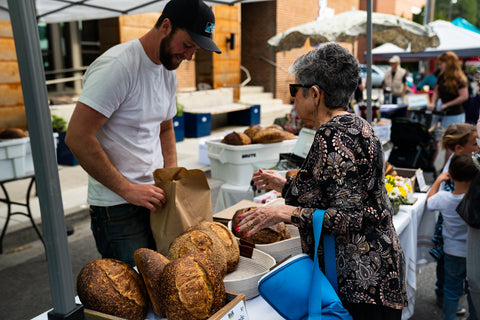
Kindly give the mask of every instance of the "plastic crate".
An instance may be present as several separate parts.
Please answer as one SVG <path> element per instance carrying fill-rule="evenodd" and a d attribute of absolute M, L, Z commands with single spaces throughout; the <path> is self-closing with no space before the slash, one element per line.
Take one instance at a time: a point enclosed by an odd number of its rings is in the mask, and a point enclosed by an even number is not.
<path fill-rule="evenodd" d="M 34 168 L 31 148 L 30 141 L 30 137 L 25 138 L 9 139 L 0 140 L 0 181 L 2 181 L 19 178 L 34 174 Z M 57 134 L 53 134 L 55 149 L 57 144 Z"/>
<path fill-rule="evenodd" d="M 185 135 L 185 131 L 184 116 L 175 116 L 173 119 L 174 130 L 175 134 L 176 142 L 180 142 L 184 140 Z"/>
<path fill-rule="evenodd" d="M 185 130 L 185 137 L 192 138 L 201 137 L 210 135 L 211 131 L 211 113 L 194 113 L 184 112 Z"/>
<path fill-rule="evenodd" d="M 238 146 L 221 143 L 221 139 L 213 139 L 205 141 L 208 147 L 208 156 L 210 160 L 211 172 L 212 179 L 222 180 L 233 185 L 249 185 L 254 171 L 258 169 L 258 164 L 267 163 L 271 163 L 279 161 L 280 153 L 288 153 L 293 151 L 295 144 L 298 140 L 286 140 L 278 143 L 262 144 L 254 144 Z"/>
<path fill-rule="evenodd" d="M 250 108 L 243 110 L 236 111 L 228 113 L 227 118 L 228 116 L 228 123 L 231 125 L 243 125 L 247 126 L 256 125 L 260 124 L 260 118 L 261 112 L 260 105 L 252 105 Z"/>

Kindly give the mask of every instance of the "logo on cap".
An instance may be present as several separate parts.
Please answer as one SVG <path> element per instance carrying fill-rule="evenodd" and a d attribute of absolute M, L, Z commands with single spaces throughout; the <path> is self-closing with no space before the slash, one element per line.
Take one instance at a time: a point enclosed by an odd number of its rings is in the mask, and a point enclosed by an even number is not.
<path fill-rule="evenodd" d="M 206 33 L 213 34 L 214 29 L 215 27 L 214 23 L 208 22 L 207 23 L 205 30 Z"/>

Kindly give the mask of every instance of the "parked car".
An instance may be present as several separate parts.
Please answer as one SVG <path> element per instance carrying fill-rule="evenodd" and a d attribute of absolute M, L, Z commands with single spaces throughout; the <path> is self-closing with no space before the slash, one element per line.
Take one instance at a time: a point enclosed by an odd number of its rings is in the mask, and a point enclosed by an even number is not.
<path fill-rule="evenodd" d="M 380 70 L 382 69 L 375 65 L 372 65 L 372 87 L 381 87 L 384 79 L 384 71 Z M 367 65 L 365 64 L 361 64 L 360 76 L 366 79 Z"/>

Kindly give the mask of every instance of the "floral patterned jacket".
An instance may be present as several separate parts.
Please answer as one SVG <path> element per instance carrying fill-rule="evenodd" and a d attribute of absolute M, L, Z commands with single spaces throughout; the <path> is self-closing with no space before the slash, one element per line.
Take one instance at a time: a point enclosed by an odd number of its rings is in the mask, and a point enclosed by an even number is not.
<path fill-rule="evenodd" d="M 282 194 L 287 204 L 302 207 L 299 227 L 303 251 L 313 257 L 314 245 L 313 240 L 312 215 L 317 208 L 326 210 L 322 232 L 335 235 L 336 261 L 339 296 L 342 302 L 376 304 L 400 310 L 407 305 L 405 278 L 405 259 L 392 220 L 392 207 L 387 197 L 384 180 L 382 145 L 372 127 L 363 119 L 352 114 L 335 116 L 317 130 L 312 146 L 307 157 L 295 179 L 289 178 L 283 190 Z M 321 267 L 323 265 L 323 248 L 320 243 L 318 255 Z"/>

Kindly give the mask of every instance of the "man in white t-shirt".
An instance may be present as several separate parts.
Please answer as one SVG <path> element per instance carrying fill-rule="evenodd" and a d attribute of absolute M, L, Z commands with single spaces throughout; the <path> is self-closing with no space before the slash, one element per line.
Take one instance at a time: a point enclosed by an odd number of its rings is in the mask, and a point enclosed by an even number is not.
<path fill-rule="evenodd" d="M 104 258 L 114 258 L 134 265 L 133 253 L 136 249 L 144 247 L 155 249 L 155 243 L 151 234 L 149 218 L 150 210 L 155 210 L 155 205 L 162 206 L 166 200 L 164 191 L 154 185 L 153 172 L 157 168 L 177 166 L 175 138 L 172 119 L 176 113 L 175 93 L 177 84 L 175 70 L 184 59 L 190 60 L 199 48 L 220 53 L 219 49 L 211 39 L 216 19 L 211 9 L 202 0 L 171 0 L 165 7 L 155 26 L 141 38 L 112 47 L 90 65 L 83 79 L 83 89 L 68 126 L 66 142 L 80 164 L 89 175 L 88 196 L 93 232 L 98 250 Z"/>

